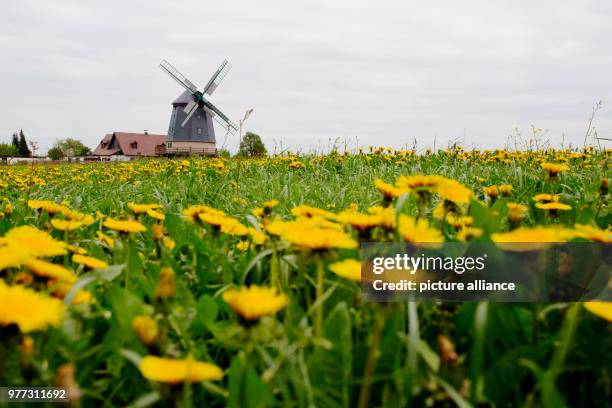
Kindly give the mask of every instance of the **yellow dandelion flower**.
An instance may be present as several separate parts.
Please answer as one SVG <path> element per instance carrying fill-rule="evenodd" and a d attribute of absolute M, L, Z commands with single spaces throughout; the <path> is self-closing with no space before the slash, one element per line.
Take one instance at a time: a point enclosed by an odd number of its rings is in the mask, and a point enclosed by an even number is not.
<path fill-rule="evenodd" d="M 288 303 L 288 299 L 286 295 L 278 292 L 277 288 L 267 287 L 261 287 L 254 284 L 249 287 L 244 286 L 239 289 L 230 289 L 223 293 L 222 298 L 240 317 L 246 320 L 256 320 L 264 316 L 272 315 L 285 308 Z"/>
<path fill-rule="evenodd" d="M 168 237 L 163 237 L 162 240 L 162 244 L 165 248 L 169 250 L 173 250 L 176 246 L 176 244 L 174 240 L 172 238 Z"/>
<path fill-rule="evenodd" d="M 146 211 L 146 214 L 151 217 L 158 220 L 162 221 L 165 219 L 165 215 L 162 213 L 158 211 L 151 209 Z"/>
<path fill-rule="evenodd" d="M 159 336 L 159 330 L 157 324 L 154 319 L 146 315 L 141 315 L 134 318 L 132 322 L 132 328 L 136 333 L 140 340 L 144 345 L 149 346 L 155 343 Z"/>
<path fill-rule="evenodd" d="M 0 243 L 12 247 L 17 247 L 28 253 L 34 257 L 42 257 L 62 255 L 67 254 L 67 244 L 61 241 L 57 241 L 47 233 L 31 226 L 21 226 L 13 228 L 6 233 L 5 237 L 0 239 Z"/>
<path fill-rule="evenodd" d="M 247 251 L 250 247 L 250 242 L 246 241 L 242 241 L 237 244 L 236 243 L 236 248 L 241 251 Z"/>
<path fill-rule="evenodd" d="M 498 186 L 496 185 L 490 185 L 492 186 L 485 187 L 483 188 L 483 192 L 489 197 L 494 200 L 495 199 L 498 197 L 499 193 Z"/>
<path fill-rule="evenodd" d="M 373 228 L 378 227 L 381 223 L 381 217 L 376 215 L 368 214 L 364 214 L 360 212 L 351 210 L 345 210 L 338 214 L 337 219 L 338 222 L 349 225 L 354 229 L 360 231 L 366 231 Z"/>
<path fill-rule="evenodd" d="M 52 219 L 50 222 L 54 229 L 61 231 L 69 231 L 77 229 L 83 226 L 83 222 L 79 221 L 67 220 L 56 219 Z"/>
<path fill-rule="evenodd" d="M 472 190 L 455 180 L 450 179 L 442 178 L 435 187 L 435 191 L 445 200 L 447 200 L 457 204 L 464 204 L 468 203 L 474 194 Z"/>
<path fill-rule="evenodd" d="M 325 210 L 319 208 L 306 205 L 301 205 L 290 210 L 292 214 L 297 217 L 308 217 L 306 218 L 319 217 L 329 219 L 335 219 L 335 214 Z"/>
<path fill-rule="evenodd" d="M 513 190 L 513 186 L 509 184 L 503 184 L 498 186 L 499 192 L 504 196 L 508 196 L 511 194 Z"/>
<path fill-rule="evenodd" d="M 396 225 L 396 216 L 394 208 L 391 207 L 373 206 L 367 209 L 368 214 L 376 215 L 379 219 L 379 223 L 381 227 L 388 229 L 394 229 Z"/>
<path fill-rule="evenodd" d="M 529 211 L 527 206 L 521 204 L 515 203 L 507 203 L 508 211 L 508 219 L 513 223 L 519 222 L 525 218 Z"/>
<path fill-rule="evenodd" d="M 418 219 L 402 214 L 399 219 L 399 232 L 405 241 L 416 245 L 436 247 L 444 242 L 444 238 L 440 231 L 431 227 L 426 219 Z"/>
<path fill-rule="evenodd" d="M 89 214 L 84 214 L 70 209 L 66 207 L 65 209 L 60 212 L 65 216 L 66 219 L 73 221 L 79 221 L 84 225 L 92 225 L 95 220 L 93 216 Z"/>
<path fill-rule="evenodd" d="M 164 235 L 164 228 L 162 225 L 158 224 L 154 224 L 152 227 L 152 239 L 156 241 L 161 239 Z"/>
<path fill-rule="evenodd" d="M 237 236 L 243 236 L 248 234 L 248 228 L 246 227 L 236 219 L 227 216 L 220 226 L 221 228 L 221 232 Z"/>
<path fill-rule="evenodd" d="M 452 226 L 457 230 L 464 227 L 469 226 L 473 224 L 473 217 L 461 215 L 453 213 L 447 213 L 445 220 L 448 224 Z"/>
<path fill-rule="evenodd" d="M 155 291 L 155 298 L 169 298 L 173 297 L 176 293 L 176 288 L 174 278 L 174 270 L 170 267 L 165 267 L 160 270 L 159 280 L 156 286 Z"/>
<path fill-rule="evenodd" d="M 491 235 L 491 239 L 498 244 L 501 248 L 514 251 L 525 251 L 542 249 L 552 244 L 564 242 L 575 237 L 576 231 L 561 227 L 551 227 L 537 226 L 532 228 L 524 227 L 518 228 L 512 231 L 503 233 L 496 233 Z"/>
<path fill-rule="evenodd" d="M 143 214 L 148 212 L 148 211 L 160 209 L 162 206 L 159 204 L 138 204 L 131 202 L 127 204 L 128 208 L 135 214 Z"/>
<path fill-rule="evenodd" d="M 577 231 L 578 236 L 589 240 L 604 243 L 612 243 L 612 231 L 608 230 L 603 230 L 599 228 L 590 225 L 586 225 L 576 224 L 574 227 Z"/>
<path fill-rule="evenodd" d="M 209 214 L 219 216 L 224 216 L 225 214 L 224 212 L 205 205 L 195 205 L 182 210 L 182 214 L 188 221 L 196 222 L 200 220 L 199 215 L 204 213 L 205 214 Z"/>
<path fill-rule="evenodd" d="M 30 208 L 46 212 L 52 214 L 60 213 L 66 209 L 67 207 L 63 205 L 57 203 L 53 201 L 45 200 L 28 200 L 27 204 Z"/>
<path fill-rule="evenodd" d="M 71 258 L 73 262 L 83 265 L 91 269 L 105 269 L 109 267 L 108 263 L 99 259 L 92 257 L 84 255 L 77 254 L 73 254 L 72 258 Z"/>
<path fill-rule="evenodd" d="M 479 228 L 471 227 L 467 227 L 460 229 L 457 233 L 456 238 L 461 241 L 468 241 L 481 237 L 483 234 L 483 230 Z"/>
<path fill-rule="evenodd" d="M 548 173 L 550 177 L 555 177 L 559 174 L 563 172 L 565 172 L 569 170 L 569 166 L 564 164 L 559 164 L 545 162 L 541 164 L 542 169 Z"/>
<path fill-rule="evenodd" d="M 85 248 L 73 245 L 68 245 L 67 248 L 70 252 L 79 254 L 84 255 L 88 253 L 87 249 L 85 249 Z"/>
<path fill-rule="evenodd" d="M 114 248 L 115 244 L 115 242 L 113 238 L 106 234 L 100 231 L 96 231 L 96 235 L 99 241 L 105 244 L 110 248 Z"/>
<path fill-rule="evenodd" d="M 264 208 L 268 209 L 272 209 L 279 205 L 279 201 L 275 199 L 271 200 L 270 200 L 263 203 Z"/>
<path fill-rule="evenodd" d="M 248 227 L 248 232 L 254 244 L 259 245 L 260 245 L 264 244 L 267 239 L 267 236 L 263 232 L 252 227 Z"/>
<path fill-rule="evenodd" d="M 62 321 L 65 309 L 63 303 L 59 300 L 23 287 L 24 286 L 8 286 L 0 279 L 0 326 L 6 326 L 12 324 L 19 326 L 20 331 L 26 333 L 35 330 L 44 330 L 51 326 L 58 327 Z"/>
<path fill-rule="evenodd" d="M 5 246 L 0 246 L 0 271 L 7 268 L 20 266 L 23 262 L 30 258 L 30 254 L 21 248 L 17 247 Z"/>
<path fill-rule="evenodd" d="M 612 302 L 591 301 L 589 302 L 584 302 L 583 305 L 588 311 L 602 318 L 612 322 Z"/>
<path fill-rule="evenodd" d="M 552 202 L 548 203 L 537 203 L 536 206 L 537 208 L 553 212 L 560 211 L 565 211 L 570 210 L 573 208 L 571 206 L 563 203 L 557 202 Z"/>
<path fill-rule="evenodd" d="M 24 262 L 24 264 L 30 271 L 41 277 L 53 280 L 71 283 L 76 282 L 77 278 L 75 274 L 63 265 L 54 264 L 46 261 L 34 258 L 31 258 Z"/>
<path fill-rule="evenodd" d="M 263 217 L 265 215 L 265 211 L 264 208 L 258 207 L 253 209 L 252 209 L 251 213 L 256 217 L 259 218 Z"/>
<path fill-rule="evenodd" d="M 106 228 L 117 231 L 126 233 L 141 232 L 146 231 L 146 227 L 139 222 L 134 220 L 116 220 L 111 218 L 107 218 L 103 224 Z"/>
<path fill-rule="evenodd" d="M 351 259 L 346 260 L 334 263 L 329 266 L 329 269 L 336 274 L 344 278 L 357 282 L 361 281 L 361 262 L 357 260 Z"/>
<path fill-rule="evenodd" d="M 283 229 L 280 234 L 283 239 L 302 249 L 315 250 L 315 251 L 336 248 L 352 249 L 358 246 L 357 242 L 348 234 L 342 231 L 336 229 L 320 227 L 297 221 L 299 222 L 292 223 L 292 227 Z"/>
<path fill-rule="evenodd" d="M 227 222 L 227 215 L 212 212 L 210 213 L 206 212 L 198 213 L 198 219 L 202 222 L 210 225 L 219 229 L 220 229 L 223 224 Z"/>
<path fill-rule="evenodd" d="M 543 194 L 538 194 L 533 197 L 533 200 L 537 203 L 543 203 L 558 202 L 560 199 L 560 195 L 541 193 Z"/>
<path fill-rule="evenodd" d="M 223 370 L 219 367 L 211 363 L 201 362 L 189 359 L 183 360 L 155 357 L 157 356 L 144 356 L 140 362 L 139 369 L 142 375 L 149 380 L 165 383 L 174 384 L 182 383 L 186 381 L 194 383 L 205 381 L 220 380 L 223 378 Z"/>
<path fill-rule="evenodd" d="M 374 185 L 379 191 L 383 196 L 384 200 L 390 201 L 395 198 L 396 198 L 409 191 L 408 189 L 404 189 L 396 187 L 388 183 L 387 183 L 380 179 L 374 179 Z"/>
<path fill-rule="evenodd" d="M 429 189 L 433 190 L 444 178 L 440 176 L 416 175 L 411 176 L 402 176 L 398 177 L 395 184 L 398 188 L 406 190 L 423 189 Z"/>

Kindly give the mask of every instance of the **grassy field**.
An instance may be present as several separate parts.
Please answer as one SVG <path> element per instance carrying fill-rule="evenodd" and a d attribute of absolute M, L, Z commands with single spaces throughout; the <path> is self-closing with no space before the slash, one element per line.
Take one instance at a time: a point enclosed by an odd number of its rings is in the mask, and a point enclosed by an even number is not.
<path fill-rule="evenodd" d="M 234 407 L 301 406 L 333 407 L 338 406 L 609 406 L 612 396 L 612 303 L 533 304 L 405 302 L 389 304 L 366 302 L 360 292 L 358 241 L 515 241 L 588 240 L 610 243 L 611 214 L 608 189 L 611 151 L 466 151 L 456 148 L 431 155 L 377 148 L 355 153 L 246 159 L 151 160 L 112 164 L 79 164 L 0 167 L 0 385 L 65 386 L 78 396 L 83 406 L 229 406 Z"/>

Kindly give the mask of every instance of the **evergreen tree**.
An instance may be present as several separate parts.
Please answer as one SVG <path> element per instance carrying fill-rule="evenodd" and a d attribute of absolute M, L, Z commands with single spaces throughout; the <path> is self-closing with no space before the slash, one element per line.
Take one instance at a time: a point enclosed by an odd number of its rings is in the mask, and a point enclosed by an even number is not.
<path fill-rule="evenodd" d="M 20 130 L 19 143 L 19 153 L 21 157 L 29 157 L 31 156 L 31 152 L 27 144 L 23 130 Z"/>
<path fill-rule="evenodd" d="M 12 136 L 12 143 L 11 143 L 18 151 L 19 149 L 19 141 L 17 132 L 14 132 Z"/>

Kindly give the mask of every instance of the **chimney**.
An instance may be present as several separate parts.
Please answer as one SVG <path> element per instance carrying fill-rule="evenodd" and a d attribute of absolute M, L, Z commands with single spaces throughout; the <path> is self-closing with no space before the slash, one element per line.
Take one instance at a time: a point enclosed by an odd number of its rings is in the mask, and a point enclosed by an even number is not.
<path fill-rule="evenodd" d="M 146 135 L 148 135 L 148 131 L 146 128 L 144 131 L 145 136 Z"/>

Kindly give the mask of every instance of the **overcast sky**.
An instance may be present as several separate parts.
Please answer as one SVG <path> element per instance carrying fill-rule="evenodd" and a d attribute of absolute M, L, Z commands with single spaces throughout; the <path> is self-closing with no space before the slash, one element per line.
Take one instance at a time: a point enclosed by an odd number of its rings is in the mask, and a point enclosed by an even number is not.
<path fill-rule="evenodd" d="M 532 125 L 549 130 L 547 135 L 556 143 L 582 143 L 593 103 L 601 99 L 604 103 L 594 123 L 600 136 L 612 139 L 612 1 L 439 1 L 431 2 L 383 1 L 291 1 L 281 0 L 237 1 L 84 1 L 2 0 L 0 10 L 0 142 L 9 142 L 12 132 L 22 127 L 27 136 L 40 142 L 43 152 L 58 138 L 77 137 L 93 148 L 106 133 L 120 131 L 167 133 L 172 101 L 182 89 L 157 66 L 161 59 L 167 59 L 198 85 L 202 87 L 226 56 L 234 66 L 210 100 L 237 122 L 247 108 L 256 108 L 245 128 L 260 134 L 270 151 L 281 146 L 304 150 L 328 147 L 330 138 L 349 142 L 350 147 L 376 145 L 400 147 L 416 139 L 421 147 L 459 138 L 483 148 L 502 147 L 517 125 L 525 136 Z M 237 136 L 229 141 L 230 148 L 237 147 Z M 223 134 L 217 130 L 218 145 L 222 144 Z"/>

